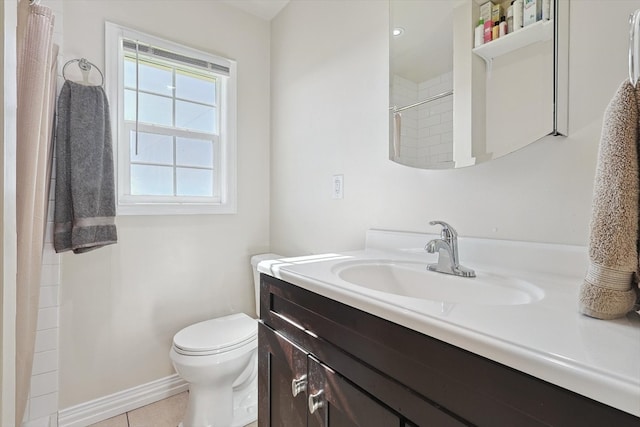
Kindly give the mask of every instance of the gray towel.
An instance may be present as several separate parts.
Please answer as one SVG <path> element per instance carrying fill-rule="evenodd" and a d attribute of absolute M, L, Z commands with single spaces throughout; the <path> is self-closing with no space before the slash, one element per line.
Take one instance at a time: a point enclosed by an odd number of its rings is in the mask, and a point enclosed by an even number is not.
<path fill-rule="evenodd" d="M 66 81 L 63 86 L 59 97 L 56 139 L 56 181 L 54 223 L 54 245 L 56 253 L 71 250 L 75 253 L 80 253 L 118 242 L 115 222 L 115 200 L 113 158 L 109 110 L 107 98 L 101 86 L 88 86 Z"/>
<path fill-rule="evenodd" d="M 589 316 L 602 319 L 611 319 L 623 316 L 633 308 L 636 299 L 638 258 L 639 185 L 639 170 L 638 147 L 639 127 L 638 94 L 629 82 L 625 81 L 621 85 L 605 111 L 604 119 L 598 155 L 594 189 L 589 245 L 589 268 L 580 291 L 579 300 L 579 311 Z"/>

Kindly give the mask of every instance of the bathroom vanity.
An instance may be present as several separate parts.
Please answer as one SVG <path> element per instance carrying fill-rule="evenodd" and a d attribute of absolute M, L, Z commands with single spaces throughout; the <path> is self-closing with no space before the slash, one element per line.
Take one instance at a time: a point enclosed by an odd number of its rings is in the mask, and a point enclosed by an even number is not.
<path fill-rule="evenodd" d="M 559 313 L 557 308 L 569 301 L 574 292 L 565 270 L 579 268 L 584 255 L 583 249 L 540 245 L 518 248 L 518 243 L 461 239 L 461 260 L 472 266 L 483 266 L 484 244 L 504 245 L 493 249 L 493 255 L 504 253 L 507 268 L 499 274 L 513 274 L 518 263 L 541 262 L 556 266 L 555 273 L 527 274 L 520 264 L 518 271 L 533 287 L 517 282 L 522 294 L 495 304 L 481 300 L 477 303 L 451 293 L 440 301 L 354 286 L 355 276 L 343 273 L 354 266 L 374 266 L 374 274 L 383 275 L 380 265 L 433 260 L 417 251 L 431 236 L 413 233 L 403 234 L 373 231 L 368 234 L 366 250 L 350 253 L 293 258 L 259 266 L 261 278 L 259 346 L 259 426 L 452 426 L 475 425 L 498 426 L 640 426 L 640 339 L 640 322 L 635 314 L 613 324 L 583 317 L 575 312 L 575 304 L 566 308 L 569 312 Z M 544 254 L 549 249 L 565 252 L 561 263 L 553 264 L 559 253 Z M 574 331 L 578 336 L 565 336 L 575 324 L 584 329 Z M 568 323 L 552 325 L 563 317 L 575 319 Z M 380 240 L 395 247 L 376 247 Z M 444 285 L 455 289 L 456 283 L 444 281 Z M 478 276 L 483 281 L 484 269 L 478 268 Z M 604 348 L 618 342 L 620 348 Z M 390 275 L 379 280 L 394 281 Z"/>

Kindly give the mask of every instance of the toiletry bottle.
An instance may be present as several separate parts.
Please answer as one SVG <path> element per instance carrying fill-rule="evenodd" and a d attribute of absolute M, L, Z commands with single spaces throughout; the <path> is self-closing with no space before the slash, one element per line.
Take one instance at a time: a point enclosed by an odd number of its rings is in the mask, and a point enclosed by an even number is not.
<path fill-rule="evenodd" d="M 491 20 L 492 6 L 493 5 L 492 1 L 486 1 L 486 2 L 480 5 L 480 16 L 483 20 L 483 22 L 487 22 L 487 21 Z"/>
<path fill-rule="evenodd" d="M 507 19 L 506 17 L 507 25 L 507 33 L 512 33 L 514 30 L 513 9 L 514 9 L 513 4 L 514 2 L 512 1 L 510 6 L 508 7 L 507 12 Z"/>
<path fill-rule="evenodd" d="M 505 15 L 500 18 L 499 27 L 499 37 L 502 37 L 506 35 L 507 33 L 507 24 L 505 19 Z"/>
<path fill-rule="evenodd" d="M 542 0 L 524 0 L 523 26 L 527 26 L 533 24 L 542 19 Z"/>
<path fill-rule="evenodd" d="M 493 27 L 492 30 L 492 40 L 498 39 L 499 37 L 499 22 L 495 22 Z"/>
<path fill-rule="evenodd" d="M 484 44 L 484 22 L 483 18 L 480 18 L 478 24 L 475 28 L 474 41 L 474 47 L 478 47 Z"/>
<path fill-rule="evenodd" d="M 522 28 L 523 24 L 523 0 L 514 0 L 513 8 L 514 6 L 513 13 L 514 31 L 517 31 Z"/>
<path fill-rule="evenodd" d="M 491 20 L 495 23 L 500 21 L 500 17 L 502 16 L 502 5 L 499 3 L 495 4 L 492 4 L 491 9 Z"/>
<path fill-rule="evenodd" d="M 548 20 L 550 19 L 551 11 L 551 0 L 543 0 L 542 9 L 542 20 Z"/>
<path fill-rule="evenodd" d="M 491 20 L 489 20 L 484 22 L 484 43 L 488 43 L 488 42 L 492 41 L 492 32 L 493 24 Z"/>

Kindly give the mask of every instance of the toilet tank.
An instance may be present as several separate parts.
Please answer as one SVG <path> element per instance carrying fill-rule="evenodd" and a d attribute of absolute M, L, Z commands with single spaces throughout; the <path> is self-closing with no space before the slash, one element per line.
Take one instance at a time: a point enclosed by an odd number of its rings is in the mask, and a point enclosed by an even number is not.
<path fill-rule="evenodd" d="M 273 260 L 283 258 L 283 256 L 278 254 L 270 253 L 262 254 L 255 255 L 251 257 L 251 263 L 253 272 L 254 284 L 254 288 L 256 308 L 256 312 L 258 319 L 260 315 L 260 274 L 257 269 L 258 264 L 262 261 L 269 260 Z"/>

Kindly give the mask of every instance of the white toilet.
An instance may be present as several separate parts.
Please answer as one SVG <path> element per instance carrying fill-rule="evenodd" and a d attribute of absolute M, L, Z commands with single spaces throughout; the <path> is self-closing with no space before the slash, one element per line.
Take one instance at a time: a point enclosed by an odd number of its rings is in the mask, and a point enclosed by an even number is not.
<path fill-rule="evenodd" d="M 243 313 L 238 313 L 197 323 L 187 327 L 175 334 L 170 352 L 170 358 L 176 371 L 180 377 L 189 383 L 189 394 L 187 410 L 180 427 L 241 427 L 257 420 L 257 321 Z M 253 270 L 257 312 L 259 308 L 259 275 L 256 264 L 264 260 L 282 258 L 274 254 L 263 254 L 251 257 Z"/>

